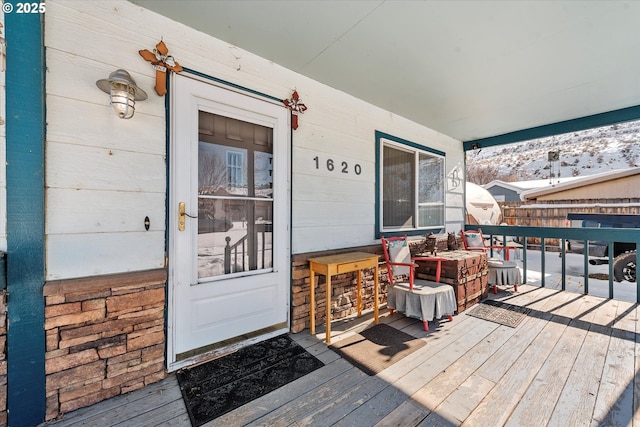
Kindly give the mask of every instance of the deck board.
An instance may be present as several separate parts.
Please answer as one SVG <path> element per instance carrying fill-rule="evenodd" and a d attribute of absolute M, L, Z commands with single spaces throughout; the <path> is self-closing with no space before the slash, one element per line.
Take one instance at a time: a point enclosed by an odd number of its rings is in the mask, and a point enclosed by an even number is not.
<path fill-rule="evenodd" d="M 462 425 L 473 426 L 503 425 L 522 397 L 533 379 L 559 339 L 566 325 L 562 323 L 551 322 L 552 314 L 544 312 L 544 305 L 553 306 L 553 298 L 535 303 L 535 307 L 541 314 L 529 317 L 522 326 L 500 350 L 499 355 L 511 355 L 507 358 L 503 357 L 497 361 L 489 360 L 479 371 L 483 377 L 497 383 L 494 387 L 464 421 Z"/>
<path fill-rule="evenodd" d="M 640 344 L 639 307 L 635 304 L 526 285 L 521 285 L 517 293 L 507 289 L 489 297 L 530 308 L 532 312 L 515 329 L 469 316 L 470 309 L 454 317 L 453 321 L 432 322 L 427 333 L 422 328 L 422 322 L 382 310 L 380 320 L 425 341 L 426 345 L 374 376 L 368 376 L 342 358 L 324 343 L 324 330 L 312 336 L 307 331 L 291 335 L 294 340 L 325 363 L 323 367 L 256 400 L 210 422 L 206 426 L 349 426 L 437 426 L 480 425 L 525 427 L 567 425 L 640 425 Z M 167 379 L 143 389 L 68 414 L 60 421 L 48 423 L 46 427 L 113 426 L 190 426 L 175 376 L 171 375 Z M 361 318 L 336 322 L 332 327 L 332 341 L 336 342 L 371 325 L 374 321 L 369 313 Z"/>
<path fill-rule="evenodd" d="M 631 424 L 633 416 L 633 378 L 635 374 L 635 323 L 628 316 L 619 318 L 616 316 L 605 361 L 604 368 L 594 410 L 593 420 L 600 425 L 615 426 L 625 426 Z M 617 315 L 623 315 L 629 303 L 619 303 Z"/>
<path fill-rule="evenodd" d="M 586 329 L 570 327 L 571 318 L 592 306 L 590 304 L 586 305 L 567 299 L 568 304 L 563 304 L 553 311 L 554 315 L 551 320 L 567 325 L 556 345 L 534 379 L 510 417 L 506 425 L 514 427 L 531 426 L 546 426 L 572 368 L 578 353 L 583 343 L 587 333 Z"/>
<path fill-rule="evenodd" d="M 573 367 L 553 413 L 550 419 L 550 424 L 559 425 L 587 425 L 591 423 L 600 381 L 603 375 L 604 365 L 612 328 L 607 326 L 615 316 L 615 312 L 611 316 L 610 311 L 613 306 L 603 300 L 592 297 L 590 299 L 598 302 L 581 314 L 576 322 L 581 327 L 589 327 L 585 339 L 575 360 Z M 599 319 L 598 315 L 604 316 Z"/>

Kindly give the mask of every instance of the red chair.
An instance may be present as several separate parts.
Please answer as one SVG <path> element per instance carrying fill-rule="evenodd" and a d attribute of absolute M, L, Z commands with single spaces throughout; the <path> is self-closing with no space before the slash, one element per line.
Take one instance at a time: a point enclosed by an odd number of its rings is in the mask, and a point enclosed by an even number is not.
<path fill-rule="evenodd" d="M 483 235 L 481 229 L 476 230 L 461 230 L 461 236 L 463 244 L 465 250 L 476 251 L 481 251 L 487 253 L 488 250 L 494 249 L 499 250 L 503 250 L 505 254 L 505 260 L 509 261 L 509 251 L 516 249 L 516 247 L 499 245 L 491 245 L 487 246 Z"/>
<path fill-rule="evenodd" d="M 453 314 L 457 308 L 454 290 L 450 285 L 438 283 L 440 278 L 440 259 L 429 257 L 419 257 L 412 260 L 406 236 L 399 237 L 381 238 L 389 282 L 388 307 L 391 314 L 395 311 L 404 312 L 407 316 L 419 318 L 423 321 L 424 330 L 428 332 L 428 321 L 447 315 L 449 321 L 453 320 Z M 415 278 L 415 269 L 418 265 L 413 260 L 421 258 L 438 261 L 436 276 L 436 282 Z"/>

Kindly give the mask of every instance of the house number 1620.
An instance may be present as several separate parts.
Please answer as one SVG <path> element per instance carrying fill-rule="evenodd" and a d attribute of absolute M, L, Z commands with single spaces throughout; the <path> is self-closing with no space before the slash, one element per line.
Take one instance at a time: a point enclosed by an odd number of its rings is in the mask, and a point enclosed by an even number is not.
<path fill-rule="evenodd" d="M 341 172 L 346 174 L 349 173 L 349 164 L 343 160 L 339 165 L 334 160 L 330 158 L 325 161 L 327 162 L 322 162 L 318 156 L 317 156 L 312 159 L 315 161 L 315 165 L 316 169 L 320 169 L 321 163 L 323 163 L 327 170 L 330 171 L 338 170 Z M 356 175 L 360 175 L 362 171 L 360 164 L 354 164 L 353 170 Z"/>

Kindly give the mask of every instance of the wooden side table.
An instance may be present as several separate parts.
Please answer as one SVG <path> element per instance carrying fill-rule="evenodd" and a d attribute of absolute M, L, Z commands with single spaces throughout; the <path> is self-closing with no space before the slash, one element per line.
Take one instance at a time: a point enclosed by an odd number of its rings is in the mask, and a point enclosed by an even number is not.
<path fill-rule="evenodd" d="M 367 268 L 374 268 L 374 311 L 375 323 L 378 324 L 378 262 L 379 256 L 369 253 L 359 252 L 346 253 L 314 258 L 309 258 L 310 270 L 310 333 L 315 335 L 315 274 L 323 274 L 326 278 L 326 343 L 329 344 L 331 340 L 331 297 L 332 293 L 331 276 L 339 274 L 357 271 L 357 300 L 358 316 L 361 316 L 362 308 L 362 281 L 361 270 Z"/>

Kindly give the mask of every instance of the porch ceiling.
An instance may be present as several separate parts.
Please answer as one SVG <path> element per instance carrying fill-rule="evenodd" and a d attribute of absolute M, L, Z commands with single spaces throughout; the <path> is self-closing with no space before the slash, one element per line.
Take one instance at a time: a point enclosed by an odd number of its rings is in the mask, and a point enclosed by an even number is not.
<path fill-rule="evenodd" d="M 130 0 L 136 4 L 171 18 L 307 76 L 462 141 L 474 140 L 640 105 L 640 1 L 393 1 L 389 0 L 325 1 L 248 0 L 240 1 L 188 1 Z"/>

